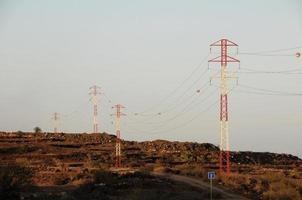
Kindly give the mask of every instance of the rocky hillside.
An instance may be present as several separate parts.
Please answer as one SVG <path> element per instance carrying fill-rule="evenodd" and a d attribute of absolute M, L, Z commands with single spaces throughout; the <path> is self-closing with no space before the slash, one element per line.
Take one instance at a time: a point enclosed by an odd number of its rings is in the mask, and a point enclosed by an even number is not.
<path fill-rule="evenodd" d="M 114 162 L 114 148 L 116 136 L 104 133 L 100 134 L 87 134 L 43 133 L 28 133 L 18 132 L 12 133 L 0 132 L 0 150 L 1 162 L 4 163 L 15 160 L 26 160 L 34 167 L 44 163 L 48 163 L 48 167 L 53 166 L 57 166 L 53 163 L 62 163 L 67 166 L 84 166 L 88 165 L 92 166 L 103 165 L 107 165 L 112 166 Z M 139 142 L 131 141 L 122 141 L 123 161 L 124 166 L 129 167 L 139 167 L 151 164 L 160 164 L 170 166 L 181 164 L 194 163 L 204 164 L 213 168 L 217 167 L 219 148 L 209 143 L 173 142 L 162 140 L 156 140 L 154 141 Z M 285 154 L 251 152 L 231 152 L 231 159 L 233 166 L 238 165 L 267 165 L 280 166 L 296 164 L 302 161 L 296 156 Z"/>
<path fill-rule="evenodd" d="M 67 188 L 82 185 L 92 184 L 94 171 L 103 170 L 114 173 L 118 172 L 113 168 L 115 161 L 115 146 L 116 136 L 104 133 L 100 134 L 30 133 L 16 132 L 12 133 L 0 132 L 0 168 L 12 170 L 20 179 L 26 174 L 31 176 L 31 182 L 40 188 L 38 193 L 33 191 L 33 194 L 44 193 L 41 188 L 55 187 L 55 190 L 63 191 L 59 198 L 55 197 L 53 190 L 47 190 L 47 199 L 60 199 L 66 194 L 72 195 L 77 190 Z M 295 156 L 286 154 L 251 152 L 231 152 L 231 176 L 220 175 L 213 184 L 223 185 L 241 194 L 254 199 L 280 199 L 279 196 L 286 197 L 285 199 L 299 199 L 302 194 L 302 160 Z M 139 172 L 143 173 L 152 171 L 178 174 L 197 177 L 207 180 L 207 171 L 218 169 L 219 148 L 209 143 L 173 142 L 162 140 L 140 142 L 132 141 L 122 141 L 122 162 L 123 168 L 118 170 L 120 174 L 132 172 Z M 144 186 L 145 176 L 141 176 L 139 185 Z M 97 194 L 102 186 L 98 185 L 93 194 Z M 106 180 L 112 183 L 112 176 L 107 176 Z M 115 190 L 108 186 L 113 191 L 115 195 Z M 127 188 L 124 193 L 129 193 Z M 2 172 L 2 176 L 8 173 Z M 159 182 L 151 178 L 153 182 Z M 7 186 L 4 182 L 3 187 Z M 36 199 L 31 197 L 27 198 Z"/>

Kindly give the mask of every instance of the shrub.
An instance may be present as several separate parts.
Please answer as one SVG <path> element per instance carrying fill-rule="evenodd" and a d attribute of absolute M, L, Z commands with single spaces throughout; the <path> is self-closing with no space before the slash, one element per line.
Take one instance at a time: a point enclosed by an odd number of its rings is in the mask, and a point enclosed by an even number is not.
<path fill-rule="evenodd" d="M 302 188 L 301 186 L 298 190 L 301 197 L 302 199 Z"/>
<path fill-rule="evenodd" d="M 27 186 L 31 185 L 32 181 L 32 178 L 31 180 L 33 174 L 31 170 L 25 167 L 16 165 L 17 164 L 8 164 L 10 165 L 2 166 L 0 168 L 0 199 L 17 199 L 19 195 L 20 190 Z"/>
<path fill-rule="evenodd" d="M 158 167 L 156 167 L 152 170 L 155 172 L 162 173 L 169 173 L 173 171 L 170 169 L 170 168 L 162 166 Z"/>
<path fill-rule="evenodd" d="M 277 200 L 299 200 L 300 198 L 300 196 L 298 192 L 293 188 L 289 188 L 285 186 L 281 187 L 278 187 L 278 190 L 275 190 L 271 189 L 263 194 L 264 200 L 272 200 L 270 199 Z"/>
<path fill-rule="evenodd" d="M 264 191 L 268 191 L 269 189 L 269 181 L 267 180 L 261 180 L 261 186 Z"/>
<path fill-rule="evenodd" d="M 231 174 L 227 176 L 228 175 L 220 175 L 219 178 L 226 186 L 239 189 L 243 189 L 245 187 L 240 185 L 247 185 L 249 184 L 248 179 L 246 176 L 239 174 L 235 173 L 231 173 Z"/>
<path fill-rule="evenodd" d="M 70 179 L 67 175 L 68 174 L 62 174 L 61 176 L 55 177 L 54 182 L 55 185 L 64 185 L 68 184 L 71 180 Z"/>
<path fill-rule="evenodd" d="M 16 134 L 17 136 L 18 137 L 22 137 L 24 134 L 24 132 L 23 132 L 19 130 L 19 132 L 18 130 Z"/>
<path fill-rule="evenodd" d="M 42 131 L 43 130 L 39 127 L 35 127 L 34 130 L 35 133 L 41 133 Z"/>
<path fill-rule="evenodd" d="M 297 186 L 301 185 L 301 180 L 289 178 L 288 175 L 281 173 L 268 173 L 262 176 L 261 177 L 261 185 L 262 191 L 264 191 L 263 195 L 263 199 L 285 200 L 299 200 L 301 199 L 301 195 L 299 193 L 299 187 Z"/>
<path fill-rule="evenodd" d="M 16 154 L 27 153 L 32 152 L 37 150 L 37 148 L 35 147 L 24 146 L 20 146 L 18 147 L 12 147 L 2 148 L 0 149 L 0 153 L 5 154 Z"/>
<path fill-rule="evenodd" d="M 180 174 L 184 175 L 191 176 L 199 177 L 205 180 L 207 180 L 207 170 L 203 168 L 199 165 L 180 165 L 178 166 L 177 166 L 175 171 L 176 171 Z"/>
<path fill-rule="evenodd" d="M 103 183 L 109 185 L 115 184 L 116 183 L 118 178 L 117 175 L 112 173 L 108 171 L 102 170 L 98 170 L 93 172 L 93 177 L 94 183 L 99 184 L 99 183 Z"/>

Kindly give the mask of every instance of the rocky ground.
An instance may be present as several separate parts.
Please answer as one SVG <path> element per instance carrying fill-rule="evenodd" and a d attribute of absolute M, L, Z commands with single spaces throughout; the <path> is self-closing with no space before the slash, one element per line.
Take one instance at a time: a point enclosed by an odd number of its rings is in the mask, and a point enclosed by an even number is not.
<path fill-rule="evenodd" d="M 90 172 L 101 169 L 104 170 L 110 170 L 114 165 L 115 159 L 115 143 L 116 137 L 105 133 L 99 134 L 84 134 L 44 133 L 28 133 L 18 132 L 10 133 L 2 132 L 0 135 L 0 165 L 4 166 L 10 163 L 28 167 L 33 171 L 33 184 L 40 187 L 66 186 L 88 184 L 93 178 Z M 161 140 L 141 142 L 129 141 L 122 141 L 122 150 L 123 154 L 122 158 L 123 166 L 126 171 L 139 171 L 143 172 L 156 170 L 160 170 L 171 173 L 184 174 L 190 176 L 197 176 L 204 178 L 207 170 L 216 170 L 218 167 L 218 156 L 219 150 L 216 146 L 206 143 L 202 144 L 185 142 L 172 142 Z M 245 195 L 256 199 L 264 198 L 266 192 L 274 190 L 271 188 L 262 189 L 261 183 L 259 177 L 269 173 L 280 173 L 287 178 L 301 180 L 302 174 L 301 160 L 296 156 L 285 154 L 246 152 L 231 152 L 232 174 L 236 177 L 244 176 L 247 179 L 244 186 L 235 179 L 232 183 L 227 179 L 221 177 L 216 184 L 225 185 Z M 251 185 L 249 180 L 254 178 L 258 179 L 259 189 L 257 184 Z M 302 187 L 295 186 L 298 195 L 300 188 L 302 194 Z"/>
<path fill-rule="evenodd" d="M 179 200 L 188 199 L 192 200 L 209 199 L 210 195 L 208 190 L 199 189 L 183 183 L 172 181 L 170 180 L 136 172 L 132 174 L 120 175 L 102 171 L 103 172 L 98 171 L 93 181 L 85 184 L 77 185 L 51 186 L 37 186 L 27 189 L 21 193 L 22 199 L 27 200 L 42 200 L 40 199 L 55 200 L 65 199 L 72 200 L 88 200 L 92 199 L 111 200 L 129 200 L 142 199 L 146 200 L 163 199 Z M 214 197 L 217 199 L 226 199 L 220 194 L 215 192 Z"/>

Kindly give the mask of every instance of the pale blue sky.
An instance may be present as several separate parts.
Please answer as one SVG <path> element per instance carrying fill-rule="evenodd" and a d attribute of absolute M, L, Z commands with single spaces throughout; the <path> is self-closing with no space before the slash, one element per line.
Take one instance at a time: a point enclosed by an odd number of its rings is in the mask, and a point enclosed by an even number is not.
<path fill-rule="evenodd" d="M 207 107 L 217 100 L 219 95 L 214 86 L 206 86 L 200 96 L 190 98 L 198 88 L 207 83 L 210 77 L 219 67 L 215 66 L 187 91 L 192 84 L 208 66 L 204 63 L 185 84 L 173 95 L 154 109 L 154 113 L 161 112 L 167 108 L 174 108 L 162 116 L 148 117 L 133 116 L 133 112 L 139 112 L 156 104 L 179 85 L 184 80 L 209 52 L 209 44 L 224 37 L 239 44 L 240 52 L 262 51 L 302 46 L 302 4 L 300 0 L 234 1 L 211 0 L 207 1 L 178 1 L 174 0 L 166 1 L 99 1 L 52 0 L 46 1 L 30 0 L 24 1 L 0 0 L 0 95 L 0 129 L 8 131 L 15 130 L 31 131 L 34 126 L 39 126 L 46 131 L 52 130 L 51 112 L 62 113 L 60 130 L 71 132 L 90 132 L 92 128 L 92 107 L 89 101 L 88 88 L 94 84 L 98 84 L 110 99 L 127 107 L 125 111 L 128 116 L 123 118 L 122 137 L 131 140 L 141 140 L 162 139 L 219 143 L 218 105 L 202 113 Z M 276 96 L 247 94 L 236 92 L 237 86 L 230 98 L 230 129 L 231 149 L 238 150 L 269 151 L 291 153 L 302 156 L 301 140 L 302 122 L 301 96 Z M 302 74 L 289 75 L 263 74 L 239 74 L 239 83 L 261 88 L 302 93 Z M 302 68 L 302 60 L 291 56 L 250 56 L 238 55 L 241 65 L 258 70 L 277 71 Z M 114 128 L 111 122 L 110 105 L 104 95 L 100 97 L 101 107 L 99 122 L 102 131 L 113 132 Z M 197 115 L 201 113 L 199 117 L 184 127 L 179 126 Z M 186 90 L 185 97 L 182 102 L 177 101 Z M 291 54 L 298 50 L 280 53 Z M 188 108 L 186 112 L 181 112 L 184 108 Z M 231 81 L 232 87 L 236 83 Z"/>

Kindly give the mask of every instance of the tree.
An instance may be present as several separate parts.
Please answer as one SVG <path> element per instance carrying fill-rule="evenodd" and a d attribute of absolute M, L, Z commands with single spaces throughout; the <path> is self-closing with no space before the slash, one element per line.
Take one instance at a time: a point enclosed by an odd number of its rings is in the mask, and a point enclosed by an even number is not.
<path fill-rule="evenodd" d="M 43 130 L 39 127 L 35 127 L 34 130 L 35 133 L 41 133 L 42 131 Z"/>

